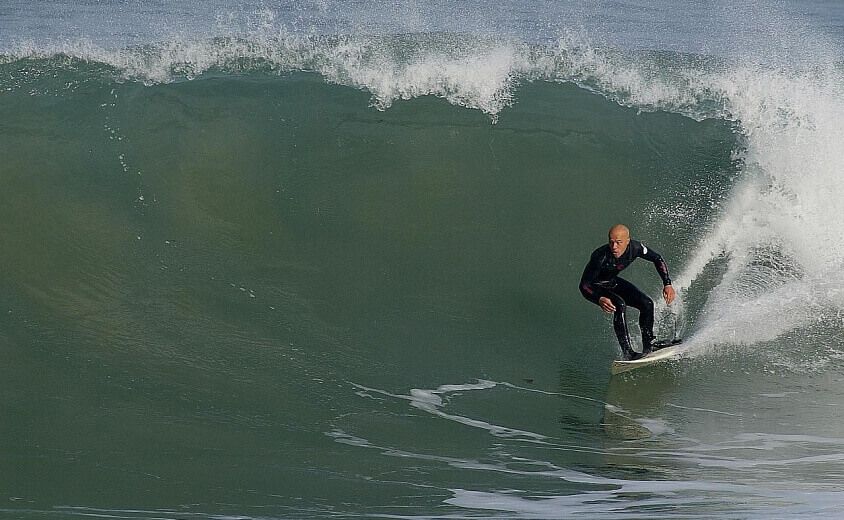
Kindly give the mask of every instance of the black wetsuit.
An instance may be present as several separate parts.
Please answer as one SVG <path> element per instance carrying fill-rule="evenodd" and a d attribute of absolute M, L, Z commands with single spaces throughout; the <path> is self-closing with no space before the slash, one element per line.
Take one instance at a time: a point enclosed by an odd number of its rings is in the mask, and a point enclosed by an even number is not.
<path fill-rule="evenodd" d="M 619 277 L 619 273 L 626 268 L 637 258 L 643 258 L 653 263 L 665 286 L 671 284 L 667 265 L 660 255 L 640 242 L 631 239 L 625 252 L 617 259 L 613 256 L 608 244 L 601 246 L 592 253 L 589 263 L 585 267 L 580 283 L 580 290 L 583 296 L 597 305 L 601 297 L 608 297 L 616 308 L 613 321 L 614 329 L 625 358 L 634 357 L 626 322 L 625 309 L 627 305 L 639 310 L 639 323 L 642 335 L 644 352 L 648 352 L 653 341 L 654 305 L 653 300 L 631 283 Z"/>

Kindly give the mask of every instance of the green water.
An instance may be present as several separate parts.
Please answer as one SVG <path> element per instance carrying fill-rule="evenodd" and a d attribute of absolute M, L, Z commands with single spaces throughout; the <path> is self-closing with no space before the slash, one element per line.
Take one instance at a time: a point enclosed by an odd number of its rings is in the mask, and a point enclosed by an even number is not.
<path fill-rule="evenodd" d="M 102 514 L 128 518 L 375 516 L 529 516 L 580 508 L 584 514 L 637 517 L 688 512 L 710 515 L 779 503 L 775 491 L 787 481 L 833 482 L 840 442 L 821 421 L 828 403 L 789 408 L 791 415 L 775 418 L 781 384 L 790 392 L 827 392 L 842 378 L 838 371 L 803 374 L 774 369 L 764 358 L 737 369 L 723 358 L 688 360 L 610 381 L 608 365 L 618 354 L 608 320 L 576 290 L 583 264 L 613 223 L 624 222 L 676 266 L 683 266 L 706 223 L 720 210 L 736 176 L 738 139 L 730 123 L 626 108 L 570 84 L 524 83 L 516 104 L 493 121 L 487 115 L 430 97 L 398 102 L 386 112 L 372 109 L 368 93 L 326 83 L 316 75 L 209 75 L 195 81 L 155 85 L 108 81 L 80 66 L 68 90 L 12 91 L 0 95 L 0 290 L 0 414 L 0 496 L 5 516 L 65 518 Z M 753 451 L 779 441 L 790 458 L 822 454 L 803 476 Z M 650 264 L 631 267 L 629 278 L 656 295 L 661 284 Z M 773 467 L 761 488 L 749 467 Z M 706 298 L 705 288 L 687 295 L 692 310 Z"/>

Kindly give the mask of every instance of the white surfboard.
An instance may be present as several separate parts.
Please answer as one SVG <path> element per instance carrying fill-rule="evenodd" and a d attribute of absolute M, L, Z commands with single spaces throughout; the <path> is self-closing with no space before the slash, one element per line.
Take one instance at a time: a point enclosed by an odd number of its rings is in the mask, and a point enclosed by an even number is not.
<path fill-rule="evenodd" d="M 663 348 L 637 360 L 627 361 L 622 361 L 618 360 L 613 362 L 610 369 L 612 375 L 614 375 L 653 364 L 662 361 L 676 357 L 680 352 L 682 348 L 678 345 Z"/>

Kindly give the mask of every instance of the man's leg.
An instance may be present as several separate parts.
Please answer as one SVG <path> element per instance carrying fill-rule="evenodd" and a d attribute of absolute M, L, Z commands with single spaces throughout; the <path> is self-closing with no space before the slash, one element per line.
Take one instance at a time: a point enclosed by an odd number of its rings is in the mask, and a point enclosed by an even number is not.
<path fill-rule="evenodd" d="M 638 354 L 632 348 L 632 344 L 630 340 L 626 319 L 626 303 L 624 299 L 614 292 L 609 292 L 608 296 L 611 300 L 616 309 L 613 318 L 613 327 L 623 354 L 623 358 L 626 360 L 634 359 Z"/>
<path fill-rule="evenodd" d="M 654 323 L 654 304 L 653 300 L 631 283 L 621 278 L 617 278 L 617 283 L 613 291 L 619 295 L 628 305 L 639 310 L 639 324 L 642 336 L 643 346 L 643 355 L 651 352 L 654 339 L 653 327 Z"/>

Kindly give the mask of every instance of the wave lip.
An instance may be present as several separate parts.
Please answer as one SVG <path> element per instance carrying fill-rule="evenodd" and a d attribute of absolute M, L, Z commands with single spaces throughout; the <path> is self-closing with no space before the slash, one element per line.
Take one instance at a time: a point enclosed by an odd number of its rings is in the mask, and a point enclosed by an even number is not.
<path fill-rule="evenodd" d="M 109 67 L 115 81 L 138 81 L 149 85 L 195 79 L 209 73 L 230 74 L 268 73 L 282 74 L 294 71 L 316 72 L 330 82 L 367 90 L 372 94 L 372 106 L 383 111 L 396 101 L 431 95 L 445 99 L 455 105 L 480 110 L 494 118 L 514 102 L 519 82 L 532 81 L 574 82 L 624 104 L 649 109 L 685 110 L 690 113 L 705 105 L 699 98 L 707 93 L 695 88 L 688 72 L 664 71 L 660 59 L 595 48 L 586 38 L 569 33 L 550 45 L 528 44 L 516 39 L 445 33 L 421 33 L 385 36 L 303 36 L 281 32 L 245 37 L 227 36 L 203 39 L 178 38 L 157 43 L 112 50 L 86 40 L 50 44 L 20 43 L 7 52 L 0 62 L 8 65 L 20 60 L 41 61 L 45 68 L 59 63 L 78 62 Z"/>

